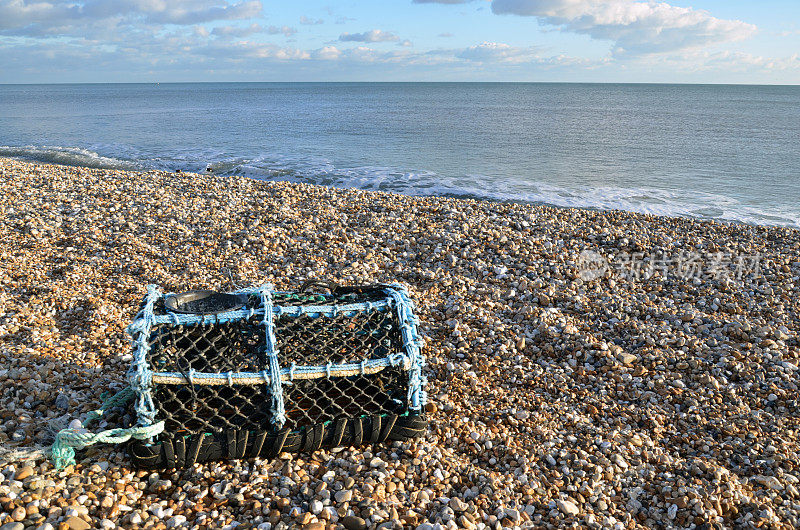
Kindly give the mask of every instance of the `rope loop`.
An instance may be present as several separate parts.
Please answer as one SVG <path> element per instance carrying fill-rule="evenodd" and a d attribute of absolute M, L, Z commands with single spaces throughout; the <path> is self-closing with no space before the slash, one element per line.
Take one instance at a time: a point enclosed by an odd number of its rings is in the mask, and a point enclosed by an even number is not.
<path fill-rule="evenodd" d="M 104 401 L 100 408 L 90 412 L 82 424 L 83 428 L 79 429 L 69 428 L 63 429 L 57 433 L 50 453 L 57 471 L 75 463 L 75 451 L 99 443 L 123 443 L 132 438 L 141 439 L 148 439 L 161 433 L 165 429 L 163 421 L 151 425 L 112 429 L 94 433 L 89 432 L 84 429 L 93 421 L 101 417 L 108 409 L 125 405 L 134 398 L 136 394 L 135 390 L 129 386 Z"/>

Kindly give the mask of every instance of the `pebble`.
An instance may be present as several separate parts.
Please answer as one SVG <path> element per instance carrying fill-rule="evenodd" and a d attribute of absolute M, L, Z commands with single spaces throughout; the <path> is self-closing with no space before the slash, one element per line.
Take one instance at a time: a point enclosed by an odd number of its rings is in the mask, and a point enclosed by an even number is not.
<path fill-rule="evenodd" d="M 348 490 L 340 490 L 335 493 L 334 496 L 337 503 L 342 503 L 349 502 L 352 498 L 352 491 Z"/>
<path fill-rule="evenodd" d="M 15 480 L 22 481 L 34 474 L 34 469 L 30 466 L 24 466 L 16 473 Z"/>
<path fill-rule="evenodd" d="M 571 501 L 567 500 L 559 499 L 556 502 L 558 509 L 563 513 L 569 516 L 574 516 L 578 515 L 579 511 L 578 506 Z"/>
<path fill-rule="evenodd" d="M 468 506 L 464 501 L 456 497 L 450 498 L 449 504 L 450 508 L 456 512 L 463 512 L 467 510 Z"/>
<path fill-rule="evenodd" d="M 347 530 L 365 530 L 367 527 L 367 523 L 363 518 L 356 516 L 349 515 L 341 518 L 339 521 Z"/>
<path fill-rule="evenodd" d="M 81 518 L 75 516 L 71 516 L 64 520 L 69 530 L 89 530 L 91 527 L 91 525 Z"/>

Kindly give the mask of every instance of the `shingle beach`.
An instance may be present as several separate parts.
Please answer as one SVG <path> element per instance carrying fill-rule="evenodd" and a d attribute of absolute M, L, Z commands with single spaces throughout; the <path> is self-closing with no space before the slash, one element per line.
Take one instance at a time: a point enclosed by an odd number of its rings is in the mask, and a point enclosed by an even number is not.
<path fill-rule="evenodd" d="M 800 526 L 800 443 L 797 382 L 800 357 L 800 230 L 631 214 L 445 198 L 426 198 L 233 177 L 155 172 L 141 173 L 37 164 L 0 157 L 0 481 L 0 530 L 115 528 L 497 528 L 501 527 L 684 528 L 792 528 Z M 123 446 L 97 446 L 78 453 L 78 464 L 60 473 L 43 457 L 19 459 L 49 445 L 54 430 L 100 406 L 102 393 L 123 388 L 131 350 L 125 330 L 150 282 L 174 292 L 195 288 L 232 289 L 271 281 L 278 289 L 294 289 L 311 276 L 347 284 L 403 281 L 415 299 L 426 344 L 430 429 L 423 440 L 257 460 L 204 464 L 187 470 L 156 473 L 132 470 Z M 120 412 L 94 428 L 110 428 L 123 422 Z"/>

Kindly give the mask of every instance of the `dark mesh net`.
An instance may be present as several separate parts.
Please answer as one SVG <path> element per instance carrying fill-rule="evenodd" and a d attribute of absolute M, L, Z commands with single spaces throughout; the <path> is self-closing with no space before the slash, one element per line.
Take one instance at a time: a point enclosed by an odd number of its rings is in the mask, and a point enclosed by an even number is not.
<path fill-rule="evenodd" d="M 154 397 L 159 419 L 165 419 L 165 431 L 178 434 L 185 433 L 220 432 L 229 429 L 261 430 L 271 426 L 273 417 L 270 411 L 271 395 L 266 385 L 205 386 L 199 385 L 163 385 L 157 385 Z"/>
<path fill-rule="evenodd" d="M 296 380 L 290 385 L 284 386 L 285 406 L 288 427 L 295 428 L 333 420 L 342 416 L 356 417 L 375 414 L 399 414 L 405 412 L 407 405 L 408 373 L 397 369 L 387 369 L 375 374 L 344 377 L 335 377 L 310 380 Z"/>
<path fill-rule="evenodd" d="M 332 317 L 289 316 L 283 315 L 276 319 L 275 324 L 276 344 L 281 364 L 286 365 L 293 363 L 300 365 L 324 365 L 328 363 L 344 363 L 383 358 L 395 353 L 402 352 L 402 343 L 396 313 L 391 310 L 373 310 L 349 316 L 339 315 Z"/>
<path fill-rule="evenodd" d="M 200 372 L 254 372 L 264 370 L 267 364 L 265 353 L 265 333 L 262 321 L 263 317 L 255 316 L 248 319 L 221 324 L 187 325 L 176 326 L 165 324 L 154 326 L 150 331 L 148 361 L 154 371 L 166 371 L 187 373 L 191 369 Z"/>

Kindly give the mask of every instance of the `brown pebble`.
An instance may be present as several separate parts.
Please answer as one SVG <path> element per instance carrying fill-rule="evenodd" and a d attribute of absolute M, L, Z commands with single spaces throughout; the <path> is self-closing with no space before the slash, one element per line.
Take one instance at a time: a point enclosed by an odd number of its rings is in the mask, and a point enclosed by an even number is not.
<path fill-rule="evenodd" d="M 339 522 L 348 530 L 366 530 L 367 525 L 364 519 L 360 517 L 354 516 L 346 516 L 341 518 Z"/>
<path fill-rule="evenodd" d="M 29 477 L 34 473 L 34 469 L 30 466 L 23 466 L 16 474 L 15 479 L 21 481 Z"/>
<path fill-rule="evenodd" d="M 16 507 L 12 512 L 11 514 L 11 518 L 15 521 L 20 521 L 24 520 L 27 514 L 26 515 L 26 510 L 22 507 Z"/>
<path fill-rule="evenodd" d="M 89 523 L 82 519 L 74 516 L 69 516 L 65 521 L 69 530 L 89 530 L 91 527 Z"/>

